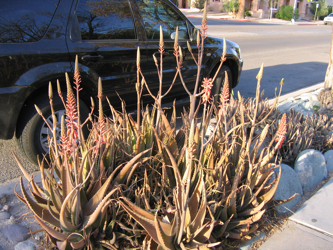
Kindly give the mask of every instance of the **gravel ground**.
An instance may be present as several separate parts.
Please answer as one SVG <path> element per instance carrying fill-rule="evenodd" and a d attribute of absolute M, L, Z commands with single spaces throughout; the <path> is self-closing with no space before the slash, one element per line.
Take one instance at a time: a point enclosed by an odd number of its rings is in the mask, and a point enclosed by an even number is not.
<path fill-rule="evenodd" d="M 12 151 L 16 152 L 15 153 L 19 158 L 21 162 L 28 172 L 31 173 L 38 170 L 38 166 L 31 164 L 23 155 L 20 151 L 14 139 L 10 140 L 0 140 L 0 183 L 2 183 L 8 180 L 21 176 L 21 172 L 13 156 Z"/>

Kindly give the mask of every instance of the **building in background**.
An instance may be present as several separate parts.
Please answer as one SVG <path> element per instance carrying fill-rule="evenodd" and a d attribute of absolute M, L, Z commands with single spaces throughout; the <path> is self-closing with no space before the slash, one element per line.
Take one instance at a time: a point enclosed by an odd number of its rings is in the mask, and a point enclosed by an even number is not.
<path fill-rule="evenodd" d="M 245 8 L 249 9 L 250 13 L 255 17 L 262 18 L 269 18 L 271 14 L 270 6 L 274 7 L 273 8 L 273 13 L 275 13 L 279 7 L 283 5 L 287 5 L 294 6 L 294 1 L 297 1 L 297 7 L 299 11 L 299 16 L 304 19 L 313 19 L 314 15 L 310 11 L 310 7 L 312 3 L 317 1 L 308 2 L 307 0 L 245 0 Z M 221 11 L 225 0 L 208 0 L 208 5 L 209 10 L 216 11 Z M 171 0 L 180 8 L 194 8 L 195 0 Z M 326 0 L 327 6 L 332 6 L 332 0 Z"/>

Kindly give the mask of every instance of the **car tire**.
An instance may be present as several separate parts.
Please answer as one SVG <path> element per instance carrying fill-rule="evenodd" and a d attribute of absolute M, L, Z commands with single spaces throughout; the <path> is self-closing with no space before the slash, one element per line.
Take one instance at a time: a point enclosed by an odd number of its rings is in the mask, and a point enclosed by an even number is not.
<path fill-rule="evenodd" d="M 224 84 L 225 82 L 225 72 L 227 72 L 229 81 L 229 90 L 231 93 L 232 87 L 232 73 L 229 67 L 225 65 L 223 65 L 220 70 L 213 84 L 212 91 L 211 91 L 214 104 L 217 105 L 219 101 L 220 95 L 222 93 Z M 215 73 L 214 71 L 211 77 L 214 77 Z"/>
<path fill-rule="evenodd" d="M 43 96 L 38 98 L 32 103 L 26 107 L 21 118 L 17 127 L 16 136 L 17 142 L 19 147 L 23 152 L 31 163 L 37 164 L 37 155 L 40 159 L 49 152 L 47 148 L 48 142 L 48 135 L 50 135 L 50 131 L 47 127 L 46 123 L 42 118 L 36 111 L 34 104 L 36 104 L 41 111 L 46 120 L 52 125 L 52 117 L 50 105 L 49 100 L 46 94 Z M 61 116 L 65 114 L 65 109 L 63 103 L 59 97 L 53 97 L 53 105 L 55 113 L 57 117 L 57 138 L 60 138 L 61 128 Z M 87 107 L 84 102 L 80 100 L 80 111 L 81 121 L 89 116 L 89 111 Z M 88 129 L 86 127 L 84 131 L 85 136 L 88 132 Z"/>

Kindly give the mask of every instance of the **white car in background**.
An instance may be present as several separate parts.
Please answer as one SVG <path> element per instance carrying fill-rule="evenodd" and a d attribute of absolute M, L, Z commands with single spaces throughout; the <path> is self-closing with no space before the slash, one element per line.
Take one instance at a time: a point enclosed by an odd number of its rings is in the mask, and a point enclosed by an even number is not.
<path fill-rule="evenodd" d="M 333 13 L 330 14 L 324 18 L 324 23 L 325 25 L 330 24 L 332 24 L 333 22 Z"/>

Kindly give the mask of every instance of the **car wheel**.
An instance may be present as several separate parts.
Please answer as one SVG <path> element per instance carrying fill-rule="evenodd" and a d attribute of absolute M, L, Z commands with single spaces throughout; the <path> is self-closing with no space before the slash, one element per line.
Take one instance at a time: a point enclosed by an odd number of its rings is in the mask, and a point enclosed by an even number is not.
<path fill-rule="evenodd" d="M 224 84 L 225 82 L 225 72 L 227 72 L 229 81 L 229 88 L 230 92 L 232 90 L 231 85 L 232 87 L 232 75 L 231 71 L 229 67 L 225 65 L 223 65 L 220 70 L 213 84 L 212 92 L 212 97 L 215 105 L 218 104 L 220 96 L 221 92 L 222 94 Z M 215 73 L 216 72 L 214 72 L 211 77 L 213 77 Z"/>
<path fill-rule="evenodd" d="M 37 156 L 41 157 L 48 153 L 48 137 L 52 137 L 52 134 L 47 125 L 40 115 L 37 113 L 33 104 L 37 105 L 41 111 L 47 122 L 52 126 L 53 122 L 49 100 L 46 94 L 46 97 L 41 97 L 35 100 L 34 103 L 26 107 L 24 113 L 19 122 L 16 133 L 17 142 L 20 148 L 26 156 L 30 162 L 37 164 Z M 61 125 L 61 118 L 65 113 L 65 109 L 62 102 L 59 97 L 53 99 L 53 105 L 55 113 L 57 120 L 57 128 L 56 133 L 58 142 L 60 141 Z M 81 120 L 86 119 L 89 114 L 89 111 L 86 105 L 80 100 L 80 108 Z M 85 135 L 89 131 L 85 128 Z"/>

